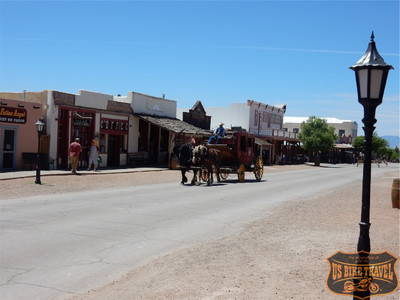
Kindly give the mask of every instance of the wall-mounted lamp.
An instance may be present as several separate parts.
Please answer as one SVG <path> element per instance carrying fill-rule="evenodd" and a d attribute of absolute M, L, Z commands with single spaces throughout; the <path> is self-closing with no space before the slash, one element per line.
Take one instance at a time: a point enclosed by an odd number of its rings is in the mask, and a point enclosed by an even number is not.
<path fill-rule="evenodd" d="M 24 108 L 24 105 L 20 104 L 18 104 L 18 107 L 23 108 Z"/>
<path fill-rule="evenodd" d="M 34 109 L 40 109 L 40 106 L 33 106 Z"/>
<path fill-rule="evenodd" d="M 1 105 L 3 105 L 7 106 L 7 103 L 5 102 L 1 102 Z"/>

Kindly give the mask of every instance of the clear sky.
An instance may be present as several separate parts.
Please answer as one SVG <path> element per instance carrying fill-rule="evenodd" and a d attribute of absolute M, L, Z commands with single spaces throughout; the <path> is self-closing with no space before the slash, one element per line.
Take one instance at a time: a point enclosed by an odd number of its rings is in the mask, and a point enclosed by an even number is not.
<path fill-rule="evenodd" d="M 383 103 L 377 110 L 377 131 L 379 135 L 399 135 L 399 1 L 322 1 L 96 1 L 0 1 L 0 92 L 40 91 L 50 89 L 77 94 L 80 89 L 115 95 L 132 91 L 175 100 L 179 108 L 191 108 L 197 100 L 201 100 L 205 108 L 213 106 L 227 106 L 231 103 L 245 102 L 249 99 L 272 105 L 287 104 L 286 116 L 307 116 L 330 117 L 355 121 L 359 124 L 359 135 L 363 134 L 362 127 L 363 108 L 357 101 L 354 71 L 348 68 L 360 58 L 367 48 L 373 30 L 378 51 L 386 62 L 396 69 L 389 72 Z"/>

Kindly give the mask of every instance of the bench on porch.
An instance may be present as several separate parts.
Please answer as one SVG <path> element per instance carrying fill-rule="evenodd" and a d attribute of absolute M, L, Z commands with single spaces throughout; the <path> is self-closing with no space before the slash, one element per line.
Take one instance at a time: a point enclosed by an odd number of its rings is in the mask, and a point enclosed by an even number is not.
<path fill-rule="evenodd" d="M 30 166 L 30 170 L 36 169 L 37 161 L 37 153 L 33 153 L 24 152 L 22 153 L 24 168 L 25 170 L 25 164 L 29 164 Z M 48 169 L 48 162 L 47 155 L 43 153 L 40 153 L 40 163 L 41 169 Z"/>
<path fill-rule="evenodd" d="M 148 152 L 142 151 L 138 151 L 140 152 L 132 152 L 127 154 L 127 165 L 137 165 L 146 163 L 149 161 L 149 157 Z"/>

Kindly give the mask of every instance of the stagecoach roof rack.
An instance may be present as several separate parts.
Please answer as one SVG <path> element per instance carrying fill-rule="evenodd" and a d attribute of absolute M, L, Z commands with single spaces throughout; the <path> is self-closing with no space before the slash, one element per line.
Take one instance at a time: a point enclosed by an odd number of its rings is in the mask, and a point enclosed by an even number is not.
<path fill-rule="evenodd" d="M 232 126 L 230 130 L 233 132 L 246 132 L 246 129 L 243 129 L 242 126 Z"/>

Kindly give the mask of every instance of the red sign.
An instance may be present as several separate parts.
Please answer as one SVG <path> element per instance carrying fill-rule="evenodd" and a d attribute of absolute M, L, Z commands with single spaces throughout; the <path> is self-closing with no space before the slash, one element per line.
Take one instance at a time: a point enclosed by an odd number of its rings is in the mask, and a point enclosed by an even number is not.
<path fill-rule="evenodd" d="M 25 124 L 26 122 L 27 117 L 27 113 L 26 109 L 7 107 L 1 107 L 0 110 L 0 122 L 10 123 L 19 124 Z"/>

